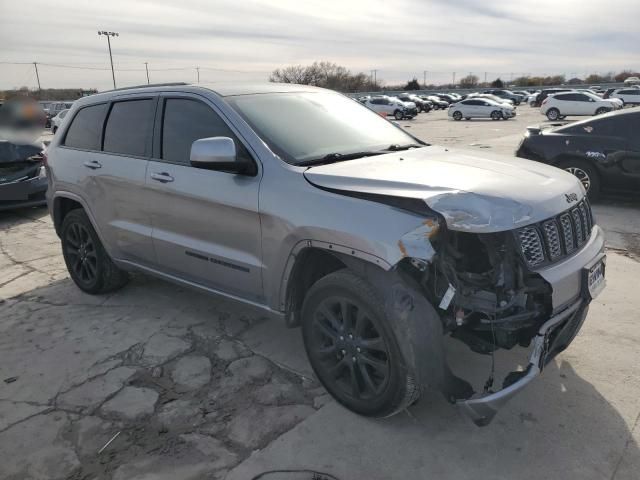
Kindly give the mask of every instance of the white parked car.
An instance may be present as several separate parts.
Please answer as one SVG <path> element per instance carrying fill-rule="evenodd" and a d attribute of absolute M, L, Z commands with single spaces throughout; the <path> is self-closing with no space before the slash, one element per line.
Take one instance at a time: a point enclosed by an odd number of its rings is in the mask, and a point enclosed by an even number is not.
<path fill-rule="evenodd" d="M 449 107 L 448 116 L 454 120 L 458 121 L 464 118 L 468 120 L 472 118 L 490 118 L 493 120 L 508 119 L 516 116 L 515 107 L 503 103 L 499 103 L 489 99 L 483 98 L 471 98 L 455 103 Z"/>
<path fill-rule="evenodd" d="M 405 118 L 412 118 L 416 115 L 411 113 L 405 103 L 394 97 L 382 96 L 375 96 L 377 97 L 372 97 L 366 100 L 364 104 L 365 105 L 372 110 L 384 116 L 392 116 L 397 120 L 401 120 Z"/>
<path fill-rule="evenodd" d="M 51 127 L 52 133 L 54 133 L 55 134 L 58 129 L 61 125 L 64 119 L 69 111 L 69 109 L 65 109 L 65 110 L 60 111 L 56 116 L 51 119 Z"/>
<path fill-rule="evenodd" d="M 617 90 L 610 95 L 610 98 L 614 99 L 620 99 L 624 105 L 631 105 L 640 104 L 640 88 L 635 88 L 631 87 Z"/>
<path fill-rule="evenodd" d="M 564 92 L 551 95 L 546 98 L 541 105 L 540 112 L 550 120 L 554 121 L 570 115 L 577 116 L 597 115 L 622 108 L 622 103 L 608 99 L 603 99 L 594 94 L 574 91 L 572 92 Z"/>
<path fill-rule="evenodd" d="M 468 95 L 467 99 L 472 98 L 481 98 L 490 100 L 502 105 L 505 105 L 509 107 L 515 106 L 513 100 L 502 98 L 492 94 L 487 94 L 476 93 Z"/>

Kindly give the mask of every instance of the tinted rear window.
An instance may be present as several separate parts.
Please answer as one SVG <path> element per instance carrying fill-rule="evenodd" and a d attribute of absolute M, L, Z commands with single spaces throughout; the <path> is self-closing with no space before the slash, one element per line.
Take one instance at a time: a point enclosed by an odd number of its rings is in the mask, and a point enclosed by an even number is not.
<path fill-rule="evenodd" d="M 100 150 L 100 137 L 108 104 L 105 103 L 86 107 L 81 109 L 74 118 L 66 134 L 64 145 L 71 147 L 90 150 Z"/>
<path fill-rule="evenodd" d="M 148 154 L 149 138 L 153 121 L 155 100 L 149 99 L 133 100 L 114 103 L 108 118 L 104 136 L 104 145 L 103 150 L 107 152 L 124 154 L 134 156 L 144 156 Z"/>

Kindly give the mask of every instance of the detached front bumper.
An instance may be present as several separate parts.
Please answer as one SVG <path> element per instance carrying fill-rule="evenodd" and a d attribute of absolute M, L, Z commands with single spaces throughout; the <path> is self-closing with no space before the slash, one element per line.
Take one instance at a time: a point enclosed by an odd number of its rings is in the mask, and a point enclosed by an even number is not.
<path fill-rule="evenodd" d="M 502 390 L 475 398 L 457 401 L 456 404 L 479 426 L 488 424 L 501 406 L 526 386 L 541 373 L 545 365 L 568 346 L 578 333 L 586 317 L 591 299 L 591 295 L 588 290 L 585 272 L 601 261 L 605 263 L 604 244 L 604 236 L 601 228 L 595 224 L 588 241 L 581 250 L 563 262 L 537 272 L 551 285 L 553 310 L 552 316 L 541 326 L 532 341 L 532 346 L 527 367 L 524 371 L 513 372 L 505 378 Z"/>
<path fill-rule="evenodd" d="M 541 373 L 545 365 L 568 346 L 580 330 L 588 311 L 588 301 L 581 299 L 552 317 L 542 325 L 532 342 L 532 347 L 527 368 L 521 372 L 514 372 L 505 379 L 502 390 L 477 398 L 455 402 L 478 426 L 487 425 L 503 405 L 525 387 Z"/>

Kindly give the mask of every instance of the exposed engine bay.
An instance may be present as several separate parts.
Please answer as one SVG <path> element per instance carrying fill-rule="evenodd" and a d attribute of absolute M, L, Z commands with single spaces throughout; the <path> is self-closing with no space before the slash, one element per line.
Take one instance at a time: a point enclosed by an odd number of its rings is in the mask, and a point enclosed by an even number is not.
<path fill-rule="evenodd" d="M 433 242 L 437 253 L 432 263 L 412 262 L 415 269 L 419 271 L 419 280 L 428 298 L 442 313 L 444 331 L 467 344 L 474 352 L 488 354 L 499 348 L 509 349 L 517 345 L 527 347 L 541 324 L 551 314 L 550 287 L 541 277 L 528 271 L 521 260 L 510 232 L 483 234 L 445 231 Z"/>

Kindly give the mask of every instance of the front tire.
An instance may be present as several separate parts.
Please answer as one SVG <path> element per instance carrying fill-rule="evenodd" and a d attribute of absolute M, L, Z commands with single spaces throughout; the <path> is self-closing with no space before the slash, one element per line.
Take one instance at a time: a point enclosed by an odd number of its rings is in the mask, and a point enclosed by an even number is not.
<path fill-rule="evenodd" d="M 561 161 L 557 166 L 572 174 L 581 182 L 587 193 L 588 197 L 591 201 L 595 201 L 599 198 L 601 189 L 600 178 L 595 168 L 589 163 L 583 160 L 575 158 L 577 159 L 568 159 Z"/>
<path fill-rule="evenodd" d="M 490 116 L 492 120 L 499 120 L 502 118 L 503 118 L 502 112 L 498 111 L 492 111 Z"/>
<path fill-rule="evenodd" d="M 392 319 L 386 318 L 384 305 L 380 300 L 380 294 L 364 279 L 345 269 L 327 275 L 314 284 L 306 295 L 302 310 L 302 330 L 304 343 L 312 368 L 322 384 L 335 399 L 347 408 L 363 416 L 386 417 L 399 412 L 414 402 L 419 397 L 419 389 L 413 374 L 415 368 L 407 363 L 391 326 Z"/>
<path fill-rule="evenodd" d="M 459 111 L 457 111 L 453 113 L 453 119 L 456 121 L 460 121 L 463 117 L 462 113 Z"/>
<path fill-rule="evenodd" d="M 127 283 L 128 279 L 127 273 L 116 266 L 106 252 L 86 213 L 81 209 L 75 209 L 68 213 L 63 221 L 60 233 L 64 260 L 70 275 L 72 279 L 80 289 L 89 294 L 98 294 L 105 293 L 119 289 Z"/>
<path fill-rule="evenodd" d="M 546 113 L 547 118 L 551 121 L 554 121 L 559 119 L 560 117 L 560 113 L 558 109 L 556 108 L 550 108 Z"/>
<path fill-rule="evenodd" d="M 595 115 L 601 115 L 610 111 L 610 109 L 605 107 L 601 107 L 596 110 Z"/>

